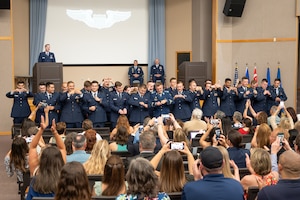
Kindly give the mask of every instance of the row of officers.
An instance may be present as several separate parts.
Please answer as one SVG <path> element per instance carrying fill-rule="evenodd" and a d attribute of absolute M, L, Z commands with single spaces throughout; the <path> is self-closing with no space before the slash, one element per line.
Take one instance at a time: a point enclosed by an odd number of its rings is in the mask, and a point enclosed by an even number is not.
<path fill-rule="evenodd" d="M 40 117 L 44 112 L 45 106 L 49 111 L 49 123 L 51 127 L 52 118 L 56 121 L 64 121 L 68 128 L 80 128 L 83 120 L 87 118 L 91 120 L 95 127 L 103 127 L 108 120 L 114 128 L 120 115 L 127 115 L 131 124 L 142 123 L 145 117 L 150 116 L 157 117 L 172 112 L 176 118 L 185 121 L 190 120 L 191 114 L 194 108 L 201 108 L 199 101 L 203 100 L 202 108 L 204 117 L 212 117 L 218 109 L 222 111 L 231 118 L 236 110 L 243 113 L 247 99 L 251 100 L 253 109 L 257 112 L 264 111 L 269 114 L 270 108 L 274 105 L 278 105 L 282 101 L 286 101 L 287 97 L 282 87 L 280 87 L 280 79 L 275 79 L 273 86 L 268 86 L 268 81 L 264 78 L 258 87 L 257 81 L 249 87 L 249 80 L 245 77 L 243 77 L 238 87 L 233 87 L 228 77 L 222 87 L 219 83 L 213 85 L 211 80 L 206 80 L 204 88 L 197 86 L 196 81 L 192 79 L 189 83 L 188 89 L 186 91 L 182 82 L 178 81 L 174 78 L 170 78 L 170 87 L 165 89 L 160 81 L 156 83 L 150 82 L 146 85 L 145 84 L 139 85 L 137 89 L 129 93 L 124 90 L 121 82 L 116 81 L 113 87 L 109 85 L 109 80 L 105 80 L 100 86 L 98 81 L 92 81 L 90 89 L 88 90 L 84 88 L 81 90 L 75 89 L 75 84 L 71 81 L 67 82 L 66 91 L 62 92 L 55 92 L 54 84 L 49 81 L 46 85 L 46 91 L 38 93 L 34 95 L 26 89 L 23 82 L 18 82 L 16 89 L 7 93 L 6 96 L 14 99 L 11 115 L 14 119 L 14 123 L 22 123 L 23 119 L 30 115 L 30 110 L 27 99 L 29 97 L 34 97 L 33 104 L 38 107 L 36 115 L 36 122 L 39 123 Z"/>

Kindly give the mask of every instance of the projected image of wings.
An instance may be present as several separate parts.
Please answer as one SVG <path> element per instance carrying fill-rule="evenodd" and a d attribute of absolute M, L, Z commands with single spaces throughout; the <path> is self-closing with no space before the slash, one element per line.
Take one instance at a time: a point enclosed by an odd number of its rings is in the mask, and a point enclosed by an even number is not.
<path fill-rule="evenodd" d="M 66 12 L 67 16 L 74 20 L 76 20 L 85 23 L 87 26 L 92 28 L 103 29 L 112 27 L 116 23 L 128 20 L 131 16 L 131 12 L 130 11 L 126 12 L 115 11 L 109 10 L 106 11 L 106 14 L 93 14 L 93 10 L 73 10 L 67 9 Z"/>

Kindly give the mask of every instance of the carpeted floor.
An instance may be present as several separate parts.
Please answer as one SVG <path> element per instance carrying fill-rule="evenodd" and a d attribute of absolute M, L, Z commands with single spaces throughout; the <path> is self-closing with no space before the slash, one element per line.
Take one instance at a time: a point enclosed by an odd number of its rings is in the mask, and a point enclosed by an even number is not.
<path fill-rule="evenodd" d="M 11 145 L 11 136 L 9 135 L 5 136 L 1 135 L 0 138 L 0 185 L 0 199 L 7 200 L 19 200 L 20 198 L 20 196 L 18 194 L 18 190 L 17 179 L 15 175 L 12 177 L 8 177 L 5 171 L 4 162 L 4 158 L 7 153 L 10 149 Z"/>

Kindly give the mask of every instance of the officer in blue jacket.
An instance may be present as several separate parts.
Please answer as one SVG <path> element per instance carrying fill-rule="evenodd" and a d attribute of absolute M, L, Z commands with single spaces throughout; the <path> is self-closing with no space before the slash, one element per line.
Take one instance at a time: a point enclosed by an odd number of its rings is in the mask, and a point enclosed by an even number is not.
<path fill-rule="evenodd" d="M 223 88 L 222 95 L 220 101 L 220 110 L 224 112 L 226 116 L 231 118 L 232 120 L 233 113 L 236 111 L 235 100 L 237 97 L 238 92 L 236 87 L 232 87 L 231 82 L 232 82 L 230 78 L 226 78 L 225 81 L 224 87 Z"/>
<path fill-rule="evenodd" d="M 52 52 L 50 52 L 50 44 L 46 44 L 45 47 L 45 51 L 40 53 L 38 58 L 38 62 L 56 62 L 54 53 Z"/>
<path fill-rule="evenodd" d="M 201 109 L 200 100 L 204 99 L 203 98 L 203 90 L 201 86 L 197 86 L 197 84 L 195 80 L 196 79 L 190 79 L 189 82 L 189 92 L 188 90 L 190 97 L 191 95 L 192 101 L 191 103 L 190 101 L 190 110 L 192 111 L 196 108 L 197 108 Z"/>
<path fill-rule="evenodd" d="M 203 95 L 204 100 L 202 108 L 203 112 L 203 116 L 206 117 L 210 118 L 211 117 L 215 114 L 218 109 L 219 111 L 218 98 L 222 95 L 221 86 L 218 84 L 212 85 L 212 84 L 211 80 L 207 80 L 205 84 L 205 87 Z"/>
<path fill-rule="evenodd" d="M 161 82 L 157 82 L 155 85 L 156 92 L 153 93 L 150 98 L 149 105 L 149 106 L 153 108 L 153 115 L 154 117 L 158 117 L 162 115 L 163 114 L 169 114 L 170 112 L 170 105 L 174 104 L 173 103 L 173 100 L 171 95 L 168 91 L 164 91 L 163 89 L 163 85 Z"/>
<path fill-rule="evenodd" d="M 141 67 L 139 66 L 138 65 L 138 61 L 136 60 L 134 60 L 134 65 L 129 68 L 128 73 L 130 84 L 130 86 L 140 85 L 143 84 L 144 80 L 144 73 Z"/>
<path fill-rule="evenodd" d="M 98 81 L 92 81 L 91 84 L 91 92 L 89 93 L 85 93 L 83 98 L 84 100 L 83 109 L 87 115 L 88 119 L 90 119 L 93 123 L 93 127 L 104 127 L 106 120 L 107 122 L 106 110 L 105 112 L 105 107 L 109 106 L 109 102 L 107 101 L 106 96 L 103 92 L 98 92 L 99 86 L 99 85 Z"/>
<path fill-rule="evenodd" d="M 145 117 L 149 116 L 148 105 L 150 98 L 150 93 L 146 93 L 147 88 L 145 84 L 143 84 L 139 86 L 138 91 L 137 93 L 131 94 L 130 99 L 129 97 L 128 103 L 132 108 L 131 112 L 130 113 L 129 122 L 130 120 L 131 125 L 135 125 L 135 124 L 139 123 L 142 125 L 145 118 Z"/>
<path fill-rule="evenodd" d="M 70 81 L 67 83 L 68 91 L 60 95 L 61 111 L 60 121 L 65 122 L 68 129 L 69 128 L 81 128 L 82 120 L 83 122 L 82 103 L 83 93 L 79 90 L 75 89 L 75 85 L 73 81 Z"/>
<path fill-rule="evenodd" d="M 44 109 L 47 105 L 49 108 L 49 126 L 47 127 L 51 127 L 52 125 L 52 120 L 55 119 L 55 122 L 59 122 L 58 113 L 61 107 L 60 104 L 60 94 L 56 92 L 55 91 L 55 86 L 53 82 L 47 82 L 46 85 L 46 92 L 44 93 L 37 93 L 34 98 L 34 105 L 37 106 L 41 103 L 40 107 L 36 113 L 36 120 L 35 118 L 36 123 L 40 123 L 41 115 L 45 116 Z"/>
<path fill-rule="evenodd" d="M 189 92 L 185 90 L 184 91 L 184 86 L 182 81 L 178 81 L 177 86 L 177 93 L 173 98 L 174 103 L 173 110 L 173 114 L 177 120 L 178 118 L 184 122 L 185 122 L 190 120 L 192 111 L 190 109 L 190 104 L 193 100 L 189 94 Z"/>
<path fill-rule="evenodd" d="M 165 80 L 165 75 L 164 66 L 160 64 L 160 62 L 158 58 L 156 58 L 154 62 L 154 65 L 151 66 L 150 76 L 150 80 L 154 82 L 154 83 L 159 82 L 161 82 L 164 86 Z"/>
<path fill-rule="evenodd" d="M 268 80 L 266 79 L 262 79 L 261 84 L 261 86 L 256 88 L 257 89 L 253 90 L 253 95 L 252 106 L 255 112 L 257 113 L 261 111 L 268 113 L 267 100 L 271 95 L 271 92 L 267 89 L 268 87 Z"/>
<path fill-rule="evenodd" d="M 249 79 L 246 77 L 242 77 L 241 86 L 237 88 L 238 92 L 238 94 L 237 98 L 235 102 L 236 106 L 236 110 L 240 112 L 241 113 L 243 113 L 245 108 L 245 105 L 248 99 L 250 99 L 251 100 L 253 96 L 253 89 L 251 88 L 249 88 Z"/>
<path fill-rule="evenodd" d="M 271 96 L 268 99 L 268 112 L 273 105 L 274 105 L 278 106 L 281 101 L 286 101 L 287 99 L 287 97 L 284 90 L 280 85 L 281 85 L 281 80 L 277 78 L 274 81 L 274 82 L 273 86 L 269 86 L 268 90 L 271 92 Z"/>
<path fill-rule="evenodd" d="M 29 116 L 31 112 L 30 107 L 28 103 L 28 97 L 33 97 L 33 94 L 26 89 L 24 81 L 21 81 L 17 82 L 17 87 L 16 89 L 9 92 L 5 95 L 9 98 L 13 98 L 14 100 L 11 113 L 11 117 L 14 118 L 13 121 L 14 124 L 19 124 L 23 122 L 23 120 Z"/>
<path fill-rule="evenodd" d="M 122 82 L 116 81 L 115 84 L 115 91 L 111 92 L 110 95 L 110 102 L 111 114 L 111 118 L 112 128 L 115 128 L 119 115 L 126 115 L 127 117 L 128 111 L 128 94 L 125 92 L 123 92 Z"/>

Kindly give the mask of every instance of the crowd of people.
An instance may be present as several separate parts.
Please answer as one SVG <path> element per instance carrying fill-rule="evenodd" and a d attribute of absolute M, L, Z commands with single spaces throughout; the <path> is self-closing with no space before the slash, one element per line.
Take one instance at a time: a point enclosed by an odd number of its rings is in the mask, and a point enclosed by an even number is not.
<path fill-rule="evenodd" d="M 96 81 L 85 81 L 83 90 L 75 89 L 75 84 L 71 81 L 64 83 L 60 92 L 55 92 L 54 84 L 50 82 L 40 85 L 40 93 L 34 94 L 25 89 L 24 83 L 19 82 L 15 90 L 7 93 L 8 97 L 15 98 L 12 114 L 15 124 L 22 123 L 21 132 L 22 136 L 13 138 L 11 149 L 5 158 L 6 172 L 11 177 L 15 172 L 20 182 L 24 172 L 28 170 L 33 177 L 27 195 L 28 200 L 35 196 L 52 196 L 56 199 L 89 199 L 93 196 L 115 196 L 119 199 L 170 199 L 168 195 L 175 192 L 182 192 L 182 199 L 186 200 L 199 198 L 208 199 L 243 199 L 247 198 L 249 188 L 254 186 L 259 188 L 258 199 L 297 199 L 299 194 L 300 178 L 300 127 L 295 110 L 291 107 L 286 108 L 284 103 L 287 99 L 279 79 L 275 79 L 274 84 L 268 87 L 268 80 L 262 79 L 260 87 L 255 80 L 248 86 L 249 80 L 244 76 L 239 84 L 233 87 L 229 78 L 225 80 L 224 86 L 213 84 L 211 80 L 206 80 L 204 87 L 198 86 L 195 80 L 190 80 L 188 89 L 184 89 L 184 83 L 173 78 L 170 79 L 170 87 L 165 88 L 162 81 L 150 82 L 135 87 L 127 86 L 123 87 L 122 83 L 106 78 L 100 83 Z M 111 130 L 109 141 L 104 139 L 93 128 L 109 126 Z M 48 145 L 42 138 L 45 128 L 50 128 L 53 134 Z M 102 175 L 102 179 L 90 187 L 87 175 Z M 27 98 L 33 96 L 36 108 L 31 112 L 27 106 Z M 84 132 L 66 134 L 67 128 L 83 128 Z M 239 173 L 241 168 L 247 168 L 250 174 L 241 178 Z M 114 152 L 128 152 L 127 160 L 123 160 Z M 251 142 L 245 144 L 242 139 L 246 136 L 251 136 Z M 132 71 L 140 69 L 133 66 Z M 197 145 L 192 143 L 197 140 Z"/>

